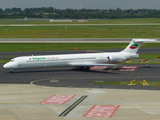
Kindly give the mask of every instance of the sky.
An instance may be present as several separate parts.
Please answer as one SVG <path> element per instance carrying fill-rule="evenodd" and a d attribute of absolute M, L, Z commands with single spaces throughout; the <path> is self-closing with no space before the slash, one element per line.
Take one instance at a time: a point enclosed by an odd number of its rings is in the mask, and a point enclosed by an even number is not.
<path fill-rule="evenodd" d="M 0 8 L 2 8 L 3 9 L 16 7 L 24 9 L 27 8 L 44 7 L 53 7 L 59 9 L 65 9 L 69 8 L 76 9 L 80 9 L 80 7 L 82 7 L 86 9 L 114 9 L 118 8 L 125 9 L 160 9 L 160 0 L 0 0 Z"/>

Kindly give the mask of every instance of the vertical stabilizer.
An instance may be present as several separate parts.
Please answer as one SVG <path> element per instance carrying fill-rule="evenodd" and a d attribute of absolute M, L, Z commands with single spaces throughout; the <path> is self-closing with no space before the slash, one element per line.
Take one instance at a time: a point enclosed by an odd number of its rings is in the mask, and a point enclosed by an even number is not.
<path fill-rule="evenodd" d="M 155 39 L 132 39 L 131 43 L 122 51 L 121 52 L 133 53 L 137 53 L 137 52 L 141 46 L 144 41 L 149 42 L 153 42 L 158 40 Z"/>

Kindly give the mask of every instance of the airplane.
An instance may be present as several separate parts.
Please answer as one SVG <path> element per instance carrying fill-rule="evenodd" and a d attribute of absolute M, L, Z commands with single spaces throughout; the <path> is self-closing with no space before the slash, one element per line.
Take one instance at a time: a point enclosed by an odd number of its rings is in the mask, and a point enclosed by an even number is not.
<path fill-rule="evenodd" d="M 72 54 L 66 54 L 56 55 L 52 55 L 28 56 L 17 57 L 12 59 L 11 61 L 5 64 L 4 64 L 3 68 L 8 69 L 10 69 L 10 73 L 12 73 L 14 69 L 18 69 L 35 68 L 41 68 L 58 67 L 62 66 L 64 67 L 71 66 L 76 67 L 80 67 L 81 71 L 82 70 L 90 71 L 90 67 L 97 66 L 114 66 L 118 63 L 125 61 L 127 61 L 136 57 L 139 57 L 139 54 L 137 54 L 138 51 L 143 42 L 148 41 L 146 42 L 150 42 L 157 41 L 157 39 L 142 39 L 138 38 L 140 39 L 132 39 L 132 40 L 128 46 L 123 50 L 119 52 L 100 53 L 90 53 Z"/>

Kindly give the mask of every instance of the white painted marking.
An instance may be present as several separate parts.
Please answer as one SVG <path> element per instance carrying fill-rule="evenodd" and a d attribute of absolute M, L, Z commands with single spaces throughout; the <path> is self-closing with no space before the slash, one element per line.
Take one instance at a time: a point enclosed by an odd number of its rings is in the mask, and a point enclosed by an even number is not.
<path fill-rule="evenodd" d="M 82 117 L 102 117 L 111 118 L 120 106 L 118 105 L 95 105 Z"/>
<path fill-rule="evenodd" d="M 118 70 L 121 71 L 136 71 L 138 69 L 127 68 L 129 69 L 123 68 Z"/>
<path fill-rule="evenodd" d="M 123 66 L 120 68 L 132 68 L 135 69 L 139 67 L 137 66 Z"/>
<path fill-rule="evenodd" d="M 41 102 L 40 104 L 63 104 L 67 102 L 74 97 L 76 96 L 74 95 L 54 95 L 49 98 Z"/>
<path fill-rule="evenodd" d="M 92 89 L 92 90 L 85 91 L 90 93 L 93 94 L 98 94 L 107 93 L 105 91 L 101 90 Z"/>
<path fill-rule="evenodd" d="M 102 71 L 107 68 L 109 67 L 107 66 L 93 66 L 95 67 L 90 67 L 90 70 L 101 71 Z"/>

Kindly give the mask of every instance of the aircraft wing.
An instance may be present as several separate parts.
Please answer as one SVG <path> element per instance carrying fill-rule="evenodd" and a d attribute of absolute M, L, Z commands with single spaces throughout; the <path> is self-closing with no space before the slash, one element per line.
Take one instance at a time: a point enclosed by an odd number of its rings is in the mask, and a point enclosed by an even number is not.
<path fill-rule="evenodd" d="M 115 66 L 117 64 L 104 64 L 90 63 L 68 63 L 72 66 Z"/>

